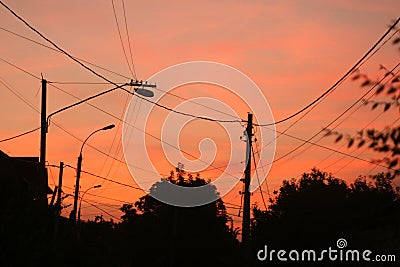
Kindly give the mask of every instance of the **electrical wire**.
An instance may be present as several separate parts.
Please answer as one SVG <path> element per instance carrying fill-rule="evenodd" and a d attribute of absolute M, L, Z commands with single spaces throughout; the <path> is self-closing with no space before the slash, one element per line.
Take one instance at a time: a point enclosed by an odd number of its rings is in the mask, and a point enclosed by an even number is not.
<path fill-rule="evenodd" d="M 231 114 L 209 107 L 200 103 L 195 102 L 189 99 L 184 98 L 172 93 L 165 91 L 162 90 L 156 87 L 156 89 L 161 91 L 165 93 L 176 97 L 183 100 L 192 102 L 192 103 L 209 109 L 229 116 L 237 118 L 237 121 L 242 121 L 241 119 L 236 117 Z M 76 81 L 78 82 L 71 81 L 73 82 L 55 81 L 48 81 L 49 84 L 61 84 L 84 85 L 92 85 L 105 84 L 109 84 L 109 82 L 84 82 Z M 0 27 L 0 29 L 27 40 L 39 45 L 43 46 L 54 51 L 61 53 L 62 52 L 58 50 L 46 45 L 42 44 L 31 39 L 23 36 L 4 28 Z M 77 57 L 75 57 L 76 59 L 84 62 L 91 65 L 119 76 L 129 79 L 129 77 L 117 73 L 105 68 Z M 1 58 L 0 59 L 1 60 L 16 68 L 37 79 L 41 79 L 40 78 L 25 70 Z M 115 83 L 118 84 L 124 84 L 122 83 Z"/>
<path fill-rule="evenodd" d="M 86 199 L 82 199 L 80 200 L 98 209 L 106 214 L 111 217 L 121 222 L 123 221 L 119 218 L 111 214 L 102 208 L 101 208 L 94 204 L 89 202 L 90 201 L 84 200 Z"/>
<path fill-rule="evenodd" d="M 17 66 L 6 60 L 2 58 L 0 58 L 0 60 L 14 67 L 23 72 L 32 77 L 40 80 L 40 77 L 37 76 L 25 70 L 24 69 Z"/>
<path fill-rule="evenodd" d="M 32 26 L 25 20 L 20 16 L 17 14 L 2 1 L 0 0 L 0 4 L 4 7 L 14 16 L 29 28 L 38 35 L 53 46 L 72 60 L 77 63 L 90 72 L 96 76 L 116 86 L 118 86 L 117 84 L 100 74 L 84 64 L 75 57 L 70 54 L 55 43 L 45 36 L 40 32 Z"/>
<path fill-rule="evenodd" d="M 398 28 L 397 30 L 393 32 L 393 34 L 380 44 L 378 48 L 374 51 L 362 62 L 360 64 L 357 69 L 357 70 L 362 66 L 374 55 L 396 35 L 400 31 Z M 284 130 L 283 133 L 285 133 L 295 125 L 313 110 L 321 103 L 323 99 L 324 99 L 329 95 L 326 95 L 326 96 L 322 98 L 320 102 L 317 103 L 304 113 Z M 279 138 L 283 134 L 279 134 L 274 138 L 263 147 L 267 146 Z M 337 85 L 334 90 L 333 89 L 331 93 L 337 89 L 349 76 L 343 80 L 339 83 Z"/>
<path fill-rule="evenodd" d="M 389 169 L 393 169 L 381 164 L 355 156 L 332 148 L 321 145 L 320 144 L 309 141 L 309 139 L 306 140 L 289 134 L 284 134 L 284 135 L 297 140 L 303 142 L 303 145 L 307 143 L 318 147 L 323 148 L 330 151 L 353 158 L 353 159 L 357 159 L 361 161 L 366 162 L 370 164 L 375 165 Z M 286 154 L 271 162 L 263 165 L 264 166 L 266 166 L 276 162 L 282 159 L 291 153 L 286 153 Z M 294 149 L 290 151 L 294 152 L 296 150 Z M 301 147 L 301 144 L 300 146 L 297 147 Z"/>
<path fill-rule="evenodd" d="M 109 182 L 110 182 L 126 187 L 143 191 L 143 189 L 138 187 L 127 184 L 113 180 L 109 179 L 105 177 L 99 176 L 101 175 L 94 174 L 90 172 L 83 170 L 81 170 L 81 172 L 92 176 L 95 177 L 105 180 Z M 72 166 L 68 164 L 66 164 L 63 166 L 71 168 L 76 170 L 77 168 Z"/>
<path fill-rule="evenodd" d="M 256 148 L 256 152 L 260 161 L 261 158 L 259 145 L 258 147 L 258 139 L 255 139 L 254 144 L 255 142 Z M 265 181 L 268 197 L 271 198 L 270 193 L 269 187 L 268 185 L 268 181 L 266 178 Z M 267 173 L 265 171 L 263 166 L 262 165 L 261 169 L 264 176 L 265 178 L 267 175 Z"/>
<path fill-rule="evenodd" d="M 36 41 L 32 39 L 19 34 L 8 29 L 1 27 L 0 26 L 0 30 L 2 30 L 11 34 L 18 37 L 33 43 L 59 53 L 63 53 L 62 52 L 54 48 Z M 93 63 L 78 57 L 75 57 L 76 59 L 86 63 L 90 65 L 118 76 L 126 79 L 130 79 L 130 77 L 121 74 Z M 54 82 L 52 83 L 72 84 L 88 84 L 90 83 L 82 82 Z M 109 84 L 108 82 L 106 83 L 93 83 L 96 84 Z"/>
<path fill-rule="evenodd" d="M 123 88 L 121 89 L 124 90 L 133 95 L 134 96 L 146 101 L 154 105 L 164 109 L 172 112 L 178 114 L 185 116 L 203 120 L 208 121 L 224 123 L 241 123 L 246 121 L 241 119 L 231 120 L 223 120 L 217 119 L 201 116 L 196 115 L 179 111 L 173 109 L 158 103 L 150 100 L 137 94 L 132 93 Z"/>
<path fill-rule="evenodd" d="M 1 78 L 2 84 L 21 100 L 26 104 L 32 109 L 38 113 L 40 114 L 40 112 L 38 108 L 33 105 L 30 101 L 26 99 L 21 95 L 13 88 L 12 89 L 11 84 L 8 83 Z M 83 140 L 73 134 L 60 125 L 54 122 L 53 123 L 54 125 L 72 137 L 81 142 L 83 142 Z M 125 164 L 147 172 L 153 173 L 158 175 L 158 173 L 136 166 L 127 163 L 123 161 L 113 157 L 110 158 L 114 158 L 113 159 Z M 93 146 L 89 143 L 87 143 L 87 147 L 88 146 L 100 153 L 107 156 L 107 153 L 106 153 L 99 149 Z M 13 139 L 18 137 L 30 133 L 28 132 L 15 136 L 11 138 Z M 103 110 L 102 111 L 106 113 L 117 118 L 119 118 Z M 169 175 L 166 174 L 160 174 L 166 177 L 167 176 Z M 90 103 L 86 103 L 88 104 L 96 108 L 98 107 L 91 105 Z M 12 140 L 8 138 L 4 141 L 10 140 Z M 40 130 L 39 126 L 36 130 Z M 69 95 L 71 95 L 76 98 L 78 98 L 71 94 Z M 64 92 L 69 94 L 67 91 Z M 59 89 L 63 91 L 65 90 L 63 90 L 59 88 Z"/>
<path fill-rule="evenodd" d="M 327 95 L 339 84 L 355 71 L 363 60 L 369 56 L 373 51 L 396 26 L 400 20 L 400 16 L 387 30 L 371 48 L 358 60 L 356 64 L 352 67 L 333 85 L 321 95 L 318 97 L 313 101 L 303 108 L 291 115 L 280 120 L 279 121 L 265 124 L 253 124 L 256 126 L 270 126 L 279 124 L 291 119 L 292 118 L 300 114 L 308 109 L 319 101 L 324 97 Z"/>
<path fill-rule="evenodd" d="M 386 78 L 384 77 L 381 79 L 365 93 L 337 117 L 322 129 L 306 140 L 286 134 L 285 135 L 296 139 L 303 142 L 302 144 L 293 149 L 276 159 L 275 159 L 271 162 L 265 164 L 262 166 L 267 166 L 272 164 L 285 158 L 293 153 L 302 147 L 307 143 L 313 143 L 310 141 L 313 139 L 322 132 L 338 120 L 344 115 L 358 103 L 367 95 L 380 83 Z M 351 157 L 367 162 L 371 164 L 377 164 L 380 166 L 384 166 L 385 168 L 389 168 L 388 167 L 374 162 L 353 156 L 351 155 L 338 151 L 336 152 L 344 155 L 348 155 Z M 314 144 L 319 147 L 325 148 L 332 151 L 336 151 L 335 150 L 315 143 L 312 144 Z M 393 70 L 400 66 L 399 62 L 393 69 Z M 266 126 L 261 126 L 264 127 Z"/>
<path fill-rule="evenodd" d="M 11 140 L 27 135 L 36 131 L 40 129 L 42 127 L 39 127 L 28 131 L 14 136 L 4 139 L 0 140 L 0 142 L 5 142 Z"/>
<path fill-rule="evenodd" d="M 127 36 L 128 44 L 130 55 L 131 62 L 133 70 L 134 76 L 137 79 L 136 71 L 134 62 L 130 39 L 128 28 L 127 19 L 125 9 L 125 4 L 124 0 L 122 0 L 122 5 L 124 18 L 126 34 Z"/>
<path fill-rule="evenodd" d="M 364 126 L 360 131 L 361 131 L 365 130 L 368 126 L 374 122 L 386 112 L 382 112 L 377 115 L 379 116 L 377 116 Z M 328 156 L 321 160 L 316 164 L 314 165 L 318 166 L 321 164 L 333 155 L 336 154 L 333 152 L 328 155 Z M 338 160 L 333 163 L 335 164 L 330 164 L 324 167 L 323 169 L 326 169 L 336 164 L 343 159 L 347 157 L 345 155 Z M 356 155 L 359 156 L 369 148 L 365 148 L 360 154 Z M 338 149 L 340 149 L 346 145 L 344 142 Z M 354 134 L 351 138 L 355 138 L 357 135 L 358 134 Z M 350 161 L 351 163 L 354 159 Z"/>
<path fill-rule="evenodd" d="M 256 175 L 261 196 L 265 210 L 267 210 L 268 209 L 264 198 L 263 192 L 262 190 L 260 181 L 258 172 L 258 168 L 255 168 Z M 255 159 L 253 146 L 251 144 L 252 155 L 254 166 L 257 166 L 256 160 Z"/>
<path fill-rule="evenodd" d="M 115 1 L 111 0 L 112 6 L 112 8 L 116 24 L 120 41 L 122 48 L 125 59 L 130 71 L 130 72 L 135 79 L 137 79 L 133 72 L 128 60 L 127 55 L 126 53 L 124 44 L 122 38 L 118 21 L 117 16 L 115 9 L 114 2 Z"/>
<path fill-rule="evenodd" d="M 315 104 L 320 100 L 326 95 L 330 93 L 336 86 L 338 84 L 353 72 L 357 69 L 358 65 L 373 52 L 373 51 L 382 41 L 396 26 L 400 20 L 400 16 L 388 29 L 381 37 L 362 57 L 355 65 L 332 86 L 321 95 L 305 107 L 293 114 L 287 117 L 276 122 L 269 123 L 265 124 L 253 124 L 256 126 L 270 126 L 279 124 L 288 120 L 300 114 Z M 45 36 L 33 27 L 25 20 L 17 14 L 5 4 L 1 0 L 0 3 L 2 5 L 12 14 L 38 35 L 51 44 L 64 54 L 77 63 L 95 75 L 104 80 L 116 86 L 118 86 L 117 84 L 90 68 L 85 65 Z M 171 111 L 174 112 L 173 110 L 162 105 L 160 105 L 146 99 L 145 100 L 158 106 Z M 191 116 L 193 117 L 222 122 L 228 122 L 226 121 L 214 120 L 209 118 L 198 116 Z M 183 112 L 178 112 L 179 114 L 184 115 L 191 115 Z M 139 98 L 141 96 L 135 95 Z"/>
<path fill-rule="evenodd" d="M 355 157 L 346 153 L 337 151 L 333 149 L 313 143 L 309 141 L 306 142 L 305 140 L 289 135 L 285 134 L 285 135 L 295 139 L 304 141 L 304 142 L 312 144 L 329 150 L 352 157 Z M 60 126 L 57 127 L 60 128 L 75 138 L 79 140 L 81 140 L 75 136 L 71 134 Z M 108 156 L 108 154 L 101 151 L 94 147 L 91 148 L 93 148 L 99 152 L 107 156 Z M 356 157 L 357 159 L 369 162 L 369 163 L 374 164 L 373 162 L 369 161 Z M 115 118 L 119 119 L 119 118 L 103 110 L 102 111 L 107 113 Z M 120 162 L 123 162 L 114 157 L 112 158 Z M 134 94 L 129 91 L 125 89 L 124 90 L 131 94 Z M 19 69 L 21 69 L 20 68 L 14 65 L 12 65 Z M 273 162 L 275 162 L 279 160 L 281 158 L 278 158 L 278 159 Z M 222 167 L 216 167 L 215 168 L 219 169 Z M 143 98 L 141 99 L 148 100 L 144 98 Z M 92 106 L 94 106 L 90 104 L 91 103 L 87 103 L 89 104 Z M 276 131 L 279 133 L 282 133 L 278 131 Z M 142 169 L 142 168 L 137 167 L 137 168 Z M 162 141 L 161 140 L 157 138 L 160 141 Z M 156 138 L 157 137 L 153 136 L 154 137 Z M 89 146 L 91 145 L 89 144 L 88 144 Z M 73 94 L 68 94 L 71 95 Z M 264 166 L 263 164 L 262 167 Z M 147 171 L 149 170 L 144 170 Z"/>
<path fill-rule="evenodd" d="M 344 165 L 335 171 L 334 173 L 340 172 L 341 170 L 345 168 L 355 160 L 356 159 L 352 159 L 352 160 L 348 162 Z M 363 151 L 360 152 L 357 156 L 361 155 L 363 153 L 368 149 L 370 148 L 366 147 L 365 147 Z M 393 125 L 400 120 L 400 118 L 397 118 L 396 120 L 391 123 L 391 125 Z M 341 160 L 340 158 L 339 161 Z M 375 167 L 377 167 L 376 165 Z"/>
<path fill-rule="evenodd" d="M 330 130 L 334 130 L 335 129 L 344 122 L 351 116 L 356 112 L 362 107 L 364 106 L 364 103 L 359 103 L 359 106 L 357 107 L 344 118 L 337 124 L 334 127 L 330 128 Z M 295 155 L 292 156 L 289 160 L 293 159 L 296 157 L 297 157 L 308 150 L 311 146 L 309 146 L 307 147 Z M 363 98 L 360 102 L 364 102 L 370 100 L 375 94 L 376 96 L 376 92 L 375 92 L 372 94 L 367 98 Z M 373 89 L 380 84 L 385 79 L 386 75 L 380 80 L 381 81 L 376 82 L 372 89 Z M 317 143 L 325 137 L 323 136 L 321 136 L 314 142 Z M 390 79 L 381 85 L 383 85 L 385 86 L 390 80 Z M 391 71 L 393 71 L 400 65 L 398 65 Z M 382 112 L 376 119 L 381 115 L 384 113 Z M 397 75 L 400 71 L 397 71 L 396 73 Z M 366 125 L 363 129 L 366 127 L 367 127 Z M 369 90 L 368 94 L 370 92 Z"/>

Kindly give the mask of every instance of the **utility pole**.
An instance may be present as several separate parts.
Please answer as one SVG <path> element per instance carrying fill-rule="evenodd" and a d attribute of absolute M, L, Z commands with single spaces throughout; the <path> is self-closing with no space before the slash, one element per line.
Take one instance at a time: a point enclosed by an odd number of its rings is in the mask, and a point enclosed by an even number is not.
<path fill-rule="evenodd" d="M 64 162 L 60 162 L 59 174 L 58 189 L 57 194 L 56 211 L 58 217 L 61 211 L 62 188 L 63 172 L 64 166 Z"/>
<path fill-rule="evenodd" d="M 82 153 L 80 153 L 80 155 L 78 157 L 77 169 L 76 180 L 75 191 L 74 198 L 74 202 L 73 209 L 70 216 L 72 221 L 76 224 L 77 224 L 77 217 L 76 219 L 77 213 L 79 192 L 80 184 L 81 171 L 82 163 Z"/>
<path fill-rule="evenodd" d="M 46 143 L 47 121 L 47 81 L 42 78 L 41 101 L 41 125 L 40 146 L 40 150 L 39 173 L 42 186 L 41 188 L 43 191 L 40 196 L 41 200 L 46 207 L 48 205 L 47 200 L 47 195 L 48 181 L 46 165 Z"/>
<path fill-rule="evenodd" d="M 253 120 L 253 114 L 249 113 L 248 115 L 246 132 L 247 134 L 246 160 L 245 178 L 243 179 L 244 185 L 244 193 L 243 191 L 244 196 L 243 209 L 242 232 L 242 247 L 244 255 L 244 261 L 248 262 L 250 255 L 250 246 L 249 242 L 250 232 L 250 193 L 249 189 L 251 176 L 251 160 L 252 154 L 251 156 L 252 150 L 251 148 L 252 144 L 252 140 L 253 132 L 252 134 Z"/>
<path fill-rule="evenodd" d="M 41 111 L 41 126 L 40 149 L 40 158 L 39 171 L 40 177 L 44 180 L 46 191 L 42 193 L 44 194 L 43 201 L 47 207 L 47 198 L 46 194 L 48 186 L 48 178 L 46 166 L 46 137 L 48 130 L 50 118 L 54 115 L 71 108 L 108 93 L 118 89 L 122 89 L 128 92 L 130 92 L 122 88 L 125 86 L 129 86 L 140 87 L 135 89 L 135 93 L 139 94 L 146 97 L 153 97 L 154 93 L 144 88 L 156 88 L 156 84 L 149 84 L 146 82 L 144 83 L 141 81 L 136 80 L 136 81 L 131 80 L 130 83 L 126 83 L 115 87 L 84 99 L 53 112 L 46 117 L 47 97 L 47 81 L 42 78 L 42 88 Z M 76 221 L 76 209 L 74 217 Z"/>
<path fill-rule="evenodd" d="M 61 197 L 62 191 L 62 185 L 63 175 L 64 163 L 62 162 L 60 162 L 59 174 L 59 178 L 57 192 L 57 199 L 54 211 L 55 216 L 54 235 L 54 239 L 56 239 L 58 238 L 59 226 L 59 217 L 61 212 L 61 208 L 62 196 Z"/>

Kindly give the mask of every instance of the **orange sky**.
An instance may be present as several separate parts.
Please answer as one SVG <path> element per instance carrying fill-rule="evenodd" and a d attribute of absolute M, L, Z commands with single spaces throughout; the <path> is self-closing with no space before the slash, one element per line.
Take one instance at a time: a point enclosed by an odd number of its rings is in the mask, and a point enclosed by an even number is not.
<path fill-rule="evenodd" d="M 276 121 L 298 110 L 313 100 L 330 86 L 356 62 L 384 32 L 393 19 L 397 19 L 400 3 L 396 1 L 314 1 L 188 1 L 126 1 L 126 14 L 138 78 L 144 80 L 166 67 L 185 62 L 198 60 L 219 62 L 234 67 L 247 75 L 259 86 L 269 103 Z M 6 1 L 8 5 L 45 35 L 75 56 L 130 77 L 129 70 L 124 58 L 112 10 L 111 1 L 63 1 Z M 102 81 L 63 55 L 14 36 L 0 28 L 0 57 L 38 76 L 42 73 L 49 81 L 67 81 L 100 82 Z M 277 188 L 283 179 L 294 177 L 316 166 L 341 178 L 352 180 L 360 174 L 366 174 L 374 167 L 366 163 L 346 157 L 339 161 L 342 155 L 333 155 L 321 162 L 332 153 L 316 146 L 296 157 L 290 156 L 274 164 L 267 178 L 270 191 Z M 356 82 L 347 81 L 290 130 L 289 134 L 306 139 L 330 122 L 364 93 L 367 88 L 361 89 Z M 0 83 L 1 111 L 0 140 L 39 126 L 39 114 L 15 96 Z M 87 105 L 82 105 L 54 116 L 54 122 L 82 140 L 94 130 L 112 123 L 118 126 L 119 121 Z M 84 150 L 83 170 L 136 186 L 126 167 L 87 146 Z M 57 164 L 61 161 L 75 166 L 81 143 L 52 124 L 48 136 L 47 160 L 51 164 Z M 0 77 L 36 107 L 40 106 L 40 82 L 0 60 Z M 83 190 L 102 182 L 104 187 L 90 191 L 94 194 L 134 203 L 143 192 L 106 182 L 84 174 L 81 185 Z M 39 154 L 39 132 L 12 141 L 0 143 L 0 149 L 11 156 L 35 156 Z M 113 130 L 96 134 L 89 143 L 104 152 L 122 160 L 121 125 Z M 380 78 L 379 63 L 391 69 L 397 63 L 399 52 L 388 43 L 360 69 L 374 78 Z M 118 117 L 123 115 L 127 95 L 122 92 L 115 92 L 89 102 Z M 340 125 L 339 130 L 350 133 L 363 127 L 379 114 L 363 107 Z M 46 43 L 8 13 L 4 8 L 0 8 L 0 27 L 44 43 Z M 182 149 L 199 156 L 198 146 L 184 137 L 204 138 L 208 127 L 196 123 L 186 129 L 181 137 Z M 55 85 L 81 99 L 109 88 L 109 85 L 69 85 Z M 77 100 L 49 85 L 48 112 L 54 111 Z M 173 92 L 188 99 L 197 95 L 224 98 L 224 94 L 204 85 L 184 90 L 177 89 Z M 334 144 L 332 138 L 324 138 L 318 143 L 370 160 L 374 155 L 360 150 L 341 148 L 341 144 Z M 283 155 L 302 142 L 283 136 L 277 140 L 276 158 Z M 99 205 L 110 213 L 119 216 L 116 210 L 120 202 L 87 195 L 87 200 L 103 203 Z M 224 162 L 226 144 L 223 131 L 216 138 L 216 147 L 223 147 L 217 156 L 215 164 Z M 388 124 L 399 115 L 394 112 L 387 112 L 370 125 L 376 127 Z M 64 179 L 65 193 L 71 193 L 75 178 L 74 170 L 66 169 Z M 223 199 L 240 205 L 239 185 Z M 124 35 L 122 4 L 116 0 L 115 5 L 121 29 Z M 159 142 L 152 142 L 149 148 L 153 156 L 162 158 Z M 95 68 L 99 72 L 116 82 L 126 82 L 126 79 Z M 101 211 L 88 207 L 83 210 L 83 218 L 91 218 Z M 181 102 L 167 95 L 161 103 L 173 107 Z M 58 169 L 51 168 L 49 184 L 53 187 L 58 176 Z M 240 117 L 245 118 L 248 110 L 239 102 L 235 107 Z M 156 167 L 163 173 L 168 172 L 169 165 L 163 163 Z M 290 121 L 277 126 L 278 131 L 283 131 L 290 125 Z M 153 120 L 159 120 L 160 111 L 155 108 Z M 260 196 L 257 190 L 252 201 L 260 203 Z M 206 179 L 217 173 L 207 172 Z M 266 191 L 265 182 L 261 187 Z M 142 105 L 151 105 L 143 101 Z"/>

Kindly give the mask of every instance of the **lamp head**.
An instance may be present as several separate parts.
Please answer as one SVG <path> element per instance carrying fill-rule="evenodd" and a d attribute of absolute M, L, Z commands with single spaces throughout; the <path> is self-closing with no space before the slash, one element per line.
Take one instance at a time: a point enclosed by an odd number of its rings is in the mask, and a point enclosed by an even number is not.
<path fill-rule="evenodd" d="M 142 96 L 147 97 L 152 97 L 154 96 L 154 92 L 151 91 L 143 88 L 137 88 L 136 90 L 135 88 L 135 93 L 136 93 Z"/>
<path fill-rule="evenodd" d="M 115 126 L 116 125 L 113 124 L 109 125 L 101 129 L 102 130 L 109 130 L 115 127 Z"/>

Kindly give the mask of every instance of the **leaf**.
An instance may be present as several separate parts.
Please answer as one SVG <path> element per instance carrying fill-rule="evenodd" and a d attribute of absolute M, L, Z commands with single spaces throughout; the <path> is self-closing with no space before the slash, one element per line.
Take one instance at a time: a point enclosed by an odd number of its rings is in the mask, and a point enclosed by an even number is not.
<path fill-rule="evenodd" d="M 367 79 L 367 80 L 362 83 L 361 86 L 363 87 L 367 86 L 371 84 L 371 81 Z"/>
<path fill-rule="evenodd" d="M 379 103 L 375 102 L 372 107 L 372 111 L 373 110 L 377 107 Z"/>
<path fill-rule="evenodd" d="M 365 143 L 366 141 L 365 140 L 361 140 L 358 144 L 358 148 L 362 147 Z"/>
<path fill-rule="evenodd" d="M 348 148 L 350 148 L 354 143 L 354 139 L 352 138 L 349 139 Z"/>
<path fill-rule="evenodd" d="M 389 168 L 391 168 L 397 165 L 398 163 L 398 158 L 397 158 L 393 160 L 392 160 L 389 165 Z"/>
<path fill-rule="evenodd" d="M 382 84 L 381 84 L 376 91 L 377 96 L 379 94 L 384 90 L 385 86 Z"/>
<path fill-rule="evenodd" d="M 377 145 L 377 141 L 376 143 L 375 141 L 373 142 L 369 145 L 369 148 L 373 148 Z"/>
<path fill-rule="evenodd" d="M 386 103 L 384 108 L 384 112 L 385 112 L 391 107 L 391 103 Z"/>
<path fill-rule="evenodd" d="M 391 82 L 391 83 L 395 83 L 400 81 L 399 76 L 396 76 Z"/>
<path fill-rule="evenodd" d="M 387 93 L 388 95 L 391 94 L 395 93 L 397 89 L 396 88 L 392 86 L 388 91 Z"/>
<path fill-rule="evenodd" d="M 389 146 L 387 145 L 385 145 L 379 148 L 380 153 L 381 152 L 388 152 L 389 150 Z"/>
<path fill-rule="evenodd" d="M 336 143 L 340 141 L 343 137 L 343 136 L 341 133 L 336 139 L 335 141 Z"/>
<path fill-rule="evenodd" d="M 359 74 L 355 74 L 352 78 L 352 80 L 356 80 L 360 78 L 360 75 Z"/>
<path fill-rule="evenodd" d="M 330 136 L 332 133 L 332 131 L 328 129 L 326 129 L 325 132 L 326 132 L 324 136 L 325 137 Z"/>
<path fill-rule="evenodd" d="M 397 38 L 393 40 L 393 44 L 396 44 L 400 42 L 400 37 Z"/>

